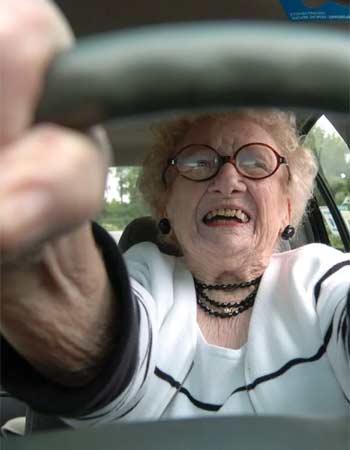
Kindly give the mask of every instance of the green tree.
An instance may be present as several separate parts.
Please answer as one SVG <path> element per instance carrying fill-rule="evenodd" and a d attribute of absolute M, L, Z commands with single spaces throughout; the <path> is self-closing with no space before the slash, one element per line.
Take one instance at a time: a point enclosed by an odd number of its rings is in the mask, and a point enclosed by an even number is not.
<path fill-rule="evenodd" d="M 115 170 L 115 175 L 118 181 L 118 187 L 120 199 L 120 202 L 123 203 L 126 201 L 129 187 L 127 178 L 128 176 L 128 168 L 124 167 L 116 167 Z"/>
<path fill-rule="evenodd" d="M 343 139 L 338 135 L 334 133 L 330 134 L 325 132 L 321 127 L 316 124 L 310 131 L 305 140 L 305 144 L 312 149 L 319 163 L 320 171 L 327 180 L 338 204 L 340 204 L 349 193 L 350 187 L 350 154 L 349 149 Z"/>
<path fill-rule="evenodd" d="M 96 220 L 109 231 L 119 230 L 123 230 L 127 224 L 131 222 L 134 218 L 145 216 L 150 214 L 148 209 L 143 202 L 142 196 L 137 187 L 137 182 L 140 171 L 140 167 L 122 167 L 110 172 L 112 176 L 117 177 L 117 188 L 120 201 L 109 201 L 105 200 L 102 211 Z"/>

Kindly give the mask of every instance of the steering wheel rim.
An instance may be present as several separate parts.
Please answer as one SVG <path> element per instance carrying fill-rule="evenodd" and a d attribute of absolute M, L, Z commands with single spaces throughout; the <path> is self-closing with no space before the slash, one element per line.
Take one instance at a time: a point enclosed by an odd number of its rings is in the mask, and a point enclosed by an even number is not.
<path fill-rule="evenodd" d="M 79 40 L 75 47 L 58 55 L 49 69 L 44 90 L 36 115 L 36 121 L 50 121 L 78 128 L 82 128 L 114 118 L 176 110 L 226 108 L 249 106 L 279 107 L 285 109 L 304 109 L 345 113 L 349 112 L 349 77 L 350 71 L 349 38 L 347 33 L 313 28 L 301 28 L 293 24 L 284 25 L 268 23 L 240 22 L 231 21 L 153 26 L 100 35 Z"/>
<path fill-rule="evenodd" d="M 242 450 L 330 450 L 344 450 L 348 444 L 349 434 L 347 418 L 340 419 L 282 417 L 272 416 L 233 416 L 229 417 L 182 420 L 164 420 L 160 422 L 122 423 L 100 427 L 95 429 L 85 429 L 43 433 L 24 439 L 18 439 L 5 441 L 4 450 L 45 450 L 49 449 L 86 450 L 107 449 L 111 448 L 127 450 L 143 449 L 162 450 L 177 450 L 181 449 L 202 450 L 210 450 L 218 448 L 225 450 L 237 449 Z"/>

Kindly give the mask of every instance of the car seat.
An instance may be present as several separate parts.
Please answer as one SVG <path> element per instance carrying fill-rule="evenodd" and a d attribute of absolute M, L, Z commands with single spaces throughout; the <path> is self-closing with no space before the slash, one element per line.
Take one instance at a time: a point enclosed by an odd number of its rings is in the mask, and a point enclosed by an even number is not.
<path fill-rule="evenodd" d="M 151 242 L 157 245 L 161 252 L 175 256 L 181 256 L 181 254 L 177 248 L 173 245 L 165 243 L 161 241 L 157 224 L 153 218 L 149 216 L 146 216 L 135 219 L 127 225 L 122 234 L 118 243 L 118 246 L 122 253 L 124 253 L 132 246 L 142 242 Z"/>

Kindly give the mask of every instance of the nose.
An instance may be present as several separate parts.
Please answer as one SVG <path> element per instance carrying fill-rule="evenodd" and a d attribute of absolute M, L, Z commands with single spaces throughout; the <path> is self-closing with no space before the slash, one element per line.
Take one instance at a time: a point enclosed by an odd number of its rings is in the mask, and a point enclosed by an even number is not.
<path fill-rule="evenodd" d="M 236 191 L 244 192 L 247 188 L 244 177 L 237 172 L 236 168 L 232 162 L 225 162 L 222 166 L 217 174 L 212 181 L 212 183 L 209 187 L 209 192 L 219 192 L 225 195 L 228 195 Z"/>

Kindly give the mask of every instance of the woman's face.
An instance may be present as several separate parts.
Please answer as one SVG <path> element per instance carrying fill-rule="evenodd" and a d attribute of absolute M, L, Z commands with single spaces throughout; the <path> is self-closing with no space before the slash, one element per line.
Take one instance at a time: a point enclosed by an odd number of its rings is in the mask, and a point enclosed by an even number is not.
<path fill-rule="evenodd" d="M 185 256 L 200 264 L 200 260 L 226 266 L 228 258 L 232 262 L 232 255 L 239 259 L 255 258 L 257 264 L 267 264 L 280 233 L 289 222 L 290 213 L 287 192 L 288 172 L 285 166 L 281 166 L 273 176 L 260 180 L 251 180 L 240 175 L 232 164 L 225 163 L 214 179 L 201 182 L 192 181 L 177 175 L 171 187 L 166 212 L 181 248 Z M 223 155 L 231 155 L 242 145 L 254 142 L 266 143 L 281 153 L 273 138 L 263 129 L 249 118 L 219 120 L 205 119 L 194 125 L 185 136 L 178 149 L 190 144 L 206 144 L 211 146 Z M 239 218 L 223 220 L 215 219 L 215 215 L 224 212 L 219 210 L 224 210 L 225 215 L 232 214 L 226 210 L 240 210 Z"/>

